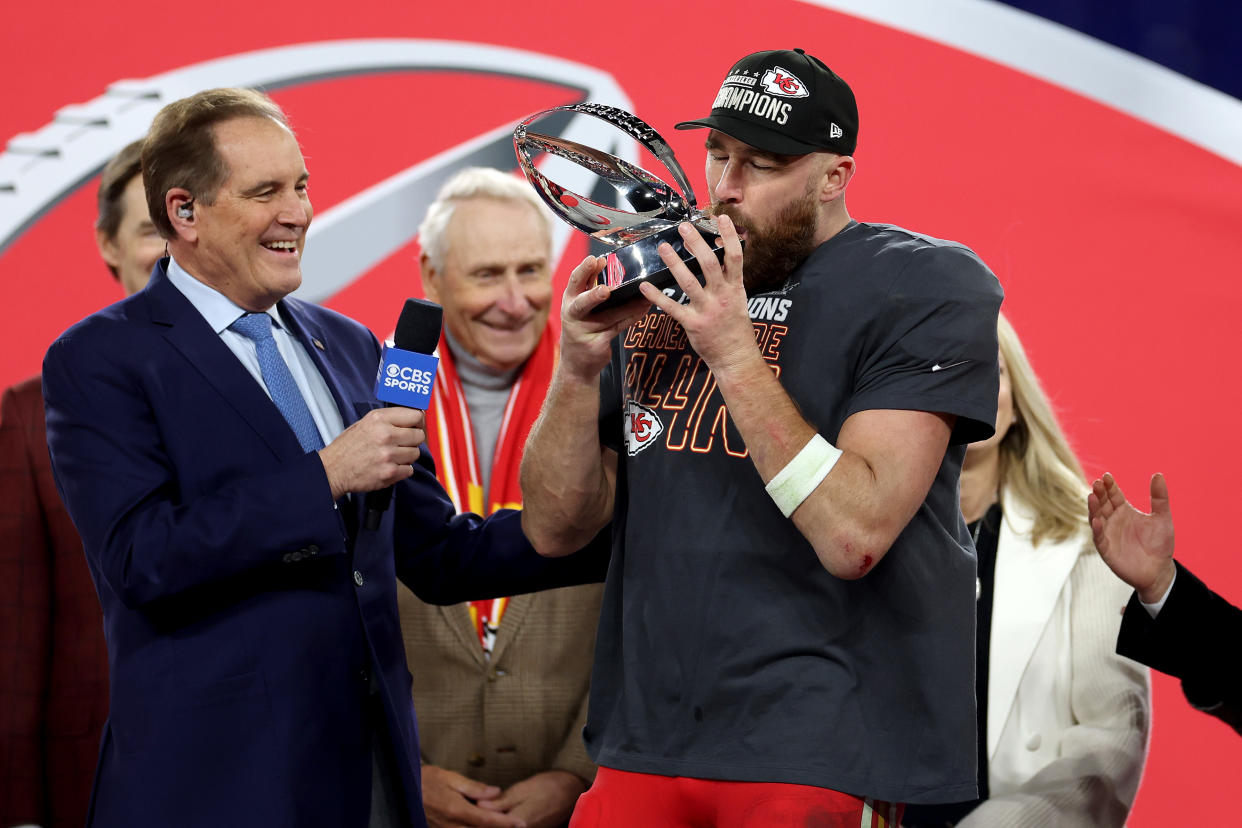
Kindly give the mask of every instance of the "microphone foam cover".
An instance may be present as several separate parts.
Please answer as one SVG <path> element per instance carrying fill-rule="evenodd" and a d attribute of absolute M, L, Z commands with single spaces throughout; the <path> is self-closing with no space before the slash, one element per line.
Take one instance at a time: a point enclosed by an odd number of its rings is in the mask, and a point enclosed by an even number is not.
<path fill-rule="evenodd" d="M 436 349 L 440 336 L 442 322 L 443 310 L 440 305 L 423 299 L 408 298 L 405 303 L 397 323 L 394 335 L 394 345 L 401 350 L 430 354 Z"/>

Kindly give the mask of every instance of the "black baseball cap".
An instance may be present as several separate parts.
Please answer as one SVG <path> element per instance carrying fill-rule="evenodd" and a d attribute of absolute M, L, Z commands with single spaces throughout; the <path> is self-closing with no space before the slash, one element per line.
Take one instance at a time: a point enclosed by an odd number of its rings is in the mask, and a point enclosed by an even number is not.
<path fill-rule="evenodd" d="M 712 128 L 764 151 L 785 155 L 802 155 L 823 149 L 846 155 L 853 154 L 857 143 L 858 113 L 854 95 L 848 84 L 820 60 L 800 49 L 760 51 L 742 58 L 729 70 L 708 117 L 676 124 L 676 129 Z"/>

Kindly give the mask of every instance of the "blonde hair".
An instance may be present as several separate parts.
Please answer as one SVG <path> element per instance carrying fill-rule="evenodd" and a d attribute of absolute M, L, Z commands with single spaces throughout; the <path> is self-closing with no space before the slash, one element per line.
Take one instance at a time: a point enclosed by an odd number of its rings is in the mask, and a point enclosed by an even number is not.
<path fill-rule="evenodd" d="M 1000 351 L 1007 365 L 1015 418 L 1009 430 L 999 445 L 1001 491 L 1009 491 L 1033 509 L 1035 517 L 1031 541 L 1037 545 L 1046 538 L 1058 543 L 1081 531 L 1086 519 L 1086 477 L 1060 425 L 1051 404 L 1030 364 L 1024 349 L 1011 324 L 1002 314 L 998 320 L 998 336 Z"/>

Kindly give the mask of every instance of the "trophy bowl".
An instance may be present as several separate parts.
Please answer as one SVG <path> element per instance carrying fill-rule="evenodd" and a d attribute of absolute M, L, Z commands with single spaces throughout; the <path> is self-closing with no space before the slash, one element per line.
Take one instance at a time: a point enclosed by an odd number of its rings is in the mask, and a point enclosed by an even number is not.
<path fill-rule="evenodd" d="M 606 266 L 597 281 L 610 287 L 610 296 L 594 309 L 593 313 L 628 302 L 640 295 L 639 286 L 645 281 L 662 290 L 675 284 L 675 279 L 658 254 L 659 245 L 667 241 L 689 270 L 702 280 L 701 268 L 696 258 L 686 249 L 677 225 L 688 220 L 702 233 L 719 261 L 725 255 L 717 241 L 718 229 L 714 218 L 696 207 L 696 199 L 688 179 L 667 143 L 655 130 L 636 116 L 614 107 L 591 103 L 581 103 L 540 111 L 522 121 L 515 130 L 513 140 L 518 162 L 531 185 L 554 213 L 567 223 L 612 248 L 606 255 Z M 559 112 L 587 114 L 616 126 L 653 154 L 673 178 L 673 184 L 612 154 L 561 137 L 535 132 L 536 122 Z M 603 204 L 556 184 L 536 167 L 532 158 L 543 152 L 589 170 L 614 188 L 627 209 Z"/>

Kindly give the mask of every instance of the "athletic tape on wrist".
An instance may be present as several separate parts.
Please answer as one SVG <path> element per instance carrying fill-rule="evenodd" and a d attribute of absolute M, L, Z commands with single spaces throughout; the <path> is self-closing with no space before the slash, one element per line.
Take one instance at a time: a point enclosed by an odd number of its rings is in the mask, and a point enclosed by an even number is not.
<path fill-rule="evenodd" d="M 843 453 L 820 435 L 816 433 L 793 459 L 765 485 L 765 489 L 785 517 L 789 517 L 824 479 Z"/>

